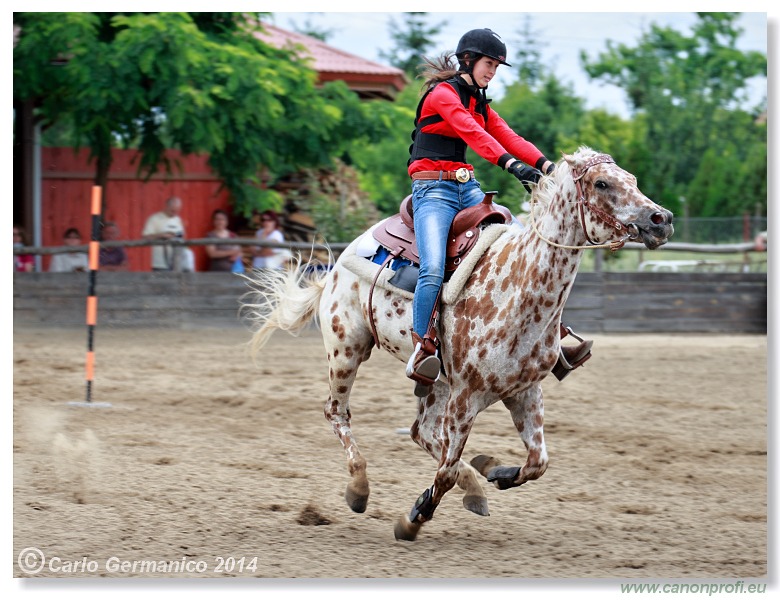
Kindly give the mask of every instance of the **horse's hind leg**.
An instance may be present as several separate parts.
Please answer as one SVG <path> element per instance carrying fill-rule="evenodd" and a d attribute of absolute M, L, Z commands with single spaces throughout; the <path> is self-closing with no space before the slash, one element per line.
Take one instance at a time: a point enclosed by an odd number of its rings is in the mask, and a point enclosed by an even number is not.
<path fill-rule="evenodd" d="M 361 454 L 351 428 L 351 414 L 349 404 L 349 396 L 360 364 L 369 357 L 372 345 L 370 334 L 357 341 L 347 339 L 343 329 L 337 328 L 335 332 L 323 332 L 328 352 L 330 394 L 324 409 L 324 413 L 342 444 L 347 454 L 349 472 L 351 479 L 347 487 L 345 495 L 347 503 L 353 511 L 361 513 L 366 510 L 369 494 L 369 485 L 366 472 L 366 462 Z"/>
<path fill-rule="evenodd" d="M 410 435 L 415 443 L 430 454 L 434 459 L 439 460 L 442 452 L 441 427 L 442 418 L 438 416 L 443 414 L 445 405 L 449 394 L 449 389 L 445 383 L 440 382 L 434 386 L 433 391 L 427 397 L 419 399 L 418 415 L 410 430 Z M 487 498 L 477 476 L 478 471 L 462 459 L 458 463 L 458 475 L 456 483 L 465 493 L 462 502 L 464 507 L 468 510 L 482 516 L 489 516 Z"/>

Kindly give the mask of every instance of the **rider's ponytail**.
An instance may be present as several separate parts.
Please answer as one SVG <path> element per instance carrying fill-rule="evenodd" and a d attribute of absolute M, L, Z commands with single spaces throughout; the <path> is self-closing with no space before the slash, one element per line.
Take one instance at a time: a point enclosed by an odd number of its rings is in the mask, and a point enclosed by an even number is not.
<path fill-rule="evenodd" d="M 452 53 L 444 53 L 434 59 L 423 57 L 424 62 L 421 66 L 421 75 L 424 79 L 423 87 L 423 91 L 427 91 L 440 82 L 448 80 L 457 75 L 459 71 L 455 61 L 455 55 Z"/>

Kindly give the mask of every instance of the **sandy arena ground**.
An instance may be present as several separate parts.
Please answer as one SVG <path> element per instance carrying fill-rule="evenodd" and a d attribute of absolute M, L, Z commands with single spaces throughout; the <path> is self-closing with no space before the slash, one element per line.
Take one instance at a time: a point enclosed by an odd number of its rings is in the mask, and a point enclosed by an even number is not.
<path fill-rule="evenodd" d="M 411 426 L 416 406 L 401 363 L 380 352 L 362 367 L 352 398 L 353 427 L 369 466 L 371 496 L 366 514 L 352 514 L 342 496 L 348 480 L 344 451 L 323 416 L 327 369 L 320 334 L 314 329 L 297 338 L 277 332 L 256 367 L 245 352 L 246 330 L 97 329 L 94 401 L 111 403 L 111 408 L 69 406 L 85 399 L 84 365 L 86 342 L 85 330 L 17 329 L 14 334 L 13 406 L 14 418 L 14 577 L 509 578 L 724 578 L 730 580 L 767 577 L 767 338 L 763 336 L 595 336 L 594 359 L 560 384 L 551 377 L 545 384 L 545 431 L 551 462 L 545 477 L 514 490 L 500 491 L 485 483 L 491 515 L 483 518 L 463 510 L 459 488 L 449 493 L 415 543 L 394 541 L 393 524 L 432 482 L 436 463 L 397 429 Z M 479 416 L 463 457 L 489 453 L 509 464 L 522 464 L 525 452 L 504 406 L 495 406 Z M 42 569 L 38 553 L 16 559 L 29 546 L 47 557 Z M 165 568 L 203 572 L 161 573 Z"/>

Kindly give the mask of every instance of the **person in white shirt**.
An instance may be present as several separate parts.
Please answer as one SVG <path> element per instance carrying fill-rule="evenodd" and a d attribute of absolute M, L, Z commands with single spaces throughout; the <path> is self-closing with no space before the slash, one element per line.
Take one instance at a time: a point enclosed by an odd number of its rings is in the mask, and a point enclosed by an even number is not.
<path fill-rule="evenodd" d="M 184 225 L 180 215 L 182 207 L 182 200 L 175 196 L 168 199 L 163 210 L 153 214 L 148 218 L 142 232 L 142 238 L 149 240 L 169 240 L 175 238 L 183 239 L 185 232 Z M 152 246 L 152 262 L 151 266 L 153 271 L 176 271 L 184 270 L 182 261 L 184 260 L 183 252 L 184 248 L 165 245 L 161 246 Z"/>
<path fill-rule="evenodd" d="M 257 247 L 253 249 L 253 268 L 258 269 L 265 268 L 280 269 L 284 268 L 285 264 L 291 257 L 290 251 L 284 248 Z M 274 211 L 268 210 L 260 214 L 260 227 L 256 233 L 256 238 L 264 241 L 282 243 L 284 239 L 283 233 L 278 229 L 279 223 L 278 215 Z"/>
<path fill-rule="evenodd" d="M 88 254 L 79 250 L 66 253 L 53 255 L 49 268 L 49 272 L 85 272 L 89 270 Z M 64 235 L 64 245 L 69 246 L 78 246 L 82 245 L 82 240 L 80 232 L 75 228 L 68 228 Z"/>

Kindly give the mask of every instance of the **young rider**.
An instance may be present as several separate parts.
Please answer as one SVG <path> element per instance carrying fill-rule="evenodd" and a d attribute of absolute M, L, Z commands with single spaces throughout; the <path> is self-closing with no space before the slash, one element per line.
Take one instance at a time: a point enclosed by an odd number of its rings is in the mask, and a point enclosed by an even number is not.
<path fill-rule="evenodd" d="M 500 65 L 510 66 L 506 61 L 506 45 L 491 29 L 474 29 L 462 35 L 455 54 L 459 66 L 454 66 L 452 54 L 444 54 L 434 61 L 426 60 L 425 93 L 418 106 L 408 168 L 412 183 L 412 201 L 415 233 L 420 259 L 419 277 L 413 300 L 413 333 L 414 351 L 407 364 L 406 375 L 417 382 L 414 394 L 424 396 L 439 376 L 441 365 L 437 352 L 432 318 L 444 277 L 447 235 L 456 213 L 482 201 L 484 194 L 474 176 L 472 165 L 466 162 L 466 148 L 471 147 L 478 155 L 514 175 L 530 191 L 529 184 L 538 182 L 543 172 L 548 174 L 556 167 L 537 147 L 513 131 L 490 106 L 485 91 Z M 591 342 L 583 342 L 574 347 L 561 350 L 565 374 L 589 355 Z"/>

